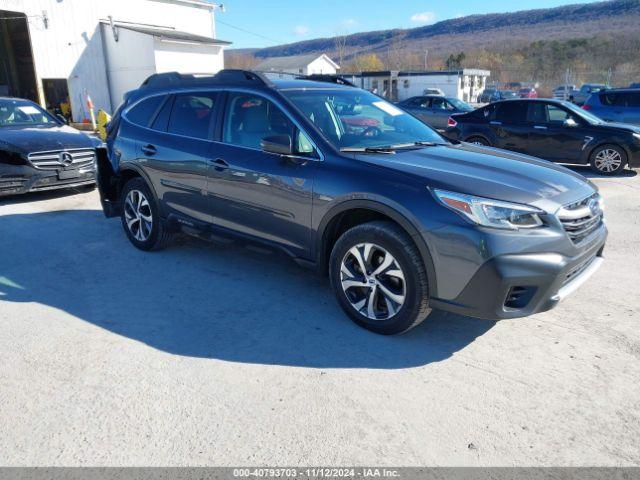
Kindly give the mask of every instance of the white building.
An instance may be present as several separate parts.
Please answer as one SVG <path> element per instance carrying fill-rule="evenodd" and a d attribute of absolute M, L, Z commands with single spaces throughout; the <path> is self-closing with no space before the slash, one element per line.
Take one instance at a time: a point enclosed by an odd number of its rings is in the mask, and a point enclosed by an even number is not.
<path fill-rule="evenodd" d="M 476 103 L 480 94 L 485 88 L 487 79 L 490 75 L 490 71 L 474 69 L 464 69 L 452 71 L 430 71 L 408 72 L 396 71 L 368 72 L 344 77 L 362 88 L 373 91 L 394 101 L 401 101 L 416 96 L 423 95 L 427 89 L 437 88 L 443 91 L 445 96 L 454 97 L 467 102 Z"/>
<path fill-rule="evenodd" d="M 69 98 L 74 121 L 88 119 L 87 96 L 91 97 L 97 111 L 100 107 L 111 113 L 119 105 L 125 92 L 138 87 L 150 74 L 177 70 L 183 73 L 215 73 L 223 68 L 223 49 L 230 43 L 215 39 L 214 12 L 218 5 L 200 0 L 0 0 L 0 95 L 10 95 L 30 98 L 49 108 L 55 108 Z"/>
<path fill-rule="evenodd" d="M 268 58 L 258 65 L 255 70 L 263 72 L 276 72 L 293 74 L 298 75 L 312 75 L 316 74 L 335 75 L 340 66 L 325 54 L 320 55 L 314 54 L 309 55 L 304 55 Z"/>

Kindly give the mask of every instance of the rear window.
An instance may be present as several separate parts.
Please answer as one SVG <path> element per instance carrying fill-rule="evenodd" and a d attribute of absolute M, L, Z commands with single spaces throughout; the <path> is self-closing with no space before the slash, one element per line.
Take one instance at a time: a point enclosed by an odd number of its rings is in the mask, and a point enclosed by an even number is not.
<path fill-rule="evenodd" d="M 495 117 L 499 121 L 510 123 L 522 122 L 526 120 L 527 112 L 527 104 L 523 102 L 505 102 L 498 105 Z"/>
<path fill-rule="evenodd" d="M 126 116 L 127 119 L 136 124 L 147 128 L 166 97 L 162 96 L 154 96 L 142 101 L 129 110 Z"/>
<path fill-rule="evenodd" d="M 217 94 L 213 93 L 204 93 L 182 94 L 176 96 L 167 129 L 169 133 L 201 139 L 209 139 L 212 132 L 212 126 L 215 104 Z"/>

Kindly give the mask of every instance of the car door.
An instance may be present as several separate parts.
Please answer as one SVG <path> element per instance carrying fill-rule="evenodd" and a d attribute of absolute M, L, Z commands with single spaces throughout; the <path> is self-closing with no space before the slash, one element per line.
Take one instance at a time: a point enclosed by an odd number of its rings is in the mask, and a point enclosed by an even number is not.
<path fill-rule="evenodd" d="M 433 97 L 431 103 L 430 109 L 431 117 L 431 121 L 430 125 L 435 128 L 442 130 L 447 128 L 448 119 L 451 114 L 455 112 L 455 108 L 443 97 Z"/>
<path fill-rule="evenodd" d="M 215 225 L 255 238 L 282 246 L 297 257 L 309 258 L 311 244 L 311 217 L 314 173 L 319 163 L 316 149 L 273 99 L 254 93 L 233 92 L 227 94 L 226 105 L 222 126 L 210 163 L 208 174 L 207 192 L 210 211 Z M 297 152 L 294 157 L 264 152 L 261 148 L 262 139 L 276 135 L 289 135 Z"/>
<path fill-rule="evenodd" d="M 159 199 L 170 214 L 176 214 L 203 222 L 211 222 L 205 195 L 206 189 L 208 162 L 212 146 L 212 137 L 218 94 L 214 92 L 188 92 L 174 95 L 165 103 L 147 134 L 140 142 L 141 157 L 153 183 Z"/>
<path fill-rule="evenodd" d="M 527 109 L 527 102 L 521 101 L 505 101 L 496 105 L 492 118 L 489 119 L 489 127 L 492 132 L 493 142 L 493 146 L 522 153 L 528 153 L 529 149 L 529 136 L 530 126 L 526 119 Z"/>
<path fill-rule="evenodd" d="M 534 156 L 556 162 L 574 163 L 581 159 L 583 146 L 591 140 L 586 130 L 586 126 L 581 119 L 562 106 L 554 103 L 538 101 L 530 103 L 527 115 L 531 126 L 529 138 L 529 153 Z"/>

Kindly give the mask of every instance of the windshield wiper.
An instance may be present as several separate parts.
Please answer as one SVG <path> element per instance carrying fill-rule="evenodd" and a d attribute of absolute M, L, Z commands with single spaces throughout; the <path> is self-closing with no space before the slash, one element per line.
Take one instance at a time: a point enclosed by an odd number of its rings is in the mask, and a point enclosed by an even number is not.
<path fill-rule="evenodd" d="M 349 147 L 340 149 L 341 152 L 350 153 L 374 153 L 395 154 L 396 149 L 392 146 L 381 146 L 379 147 Z"/>

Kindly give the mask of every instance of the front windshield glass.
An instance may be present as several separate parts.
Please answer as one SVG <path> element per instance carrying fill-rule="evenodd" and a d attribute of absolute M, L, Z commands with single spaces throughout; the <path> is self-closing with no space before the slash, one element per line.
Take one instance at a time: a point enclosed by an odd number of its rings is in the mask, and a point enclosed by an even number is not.
<path fill-rule="evenodd" d="M 353 89 L 337 90 L 291 90 L 283 92 L 291 101 L 322 133 L 327 140 L 340 150 L 379 148 L 399 148 L 413 146 L 419 142 L 443 144 L 448 142 L 433 130 L 414 117 L 383 99 L 366 91 Z"/>
<path fill-rule="evenodd" d="M 563 102 L 564 106 L 570 110 L 575 114 L 589 123 L 595 125 L 604 123 L 604 121 L 598 117 L 579 107 L 572 103 L 568 102 Z"/>
<path fill-rule="evenodd" d="M 15 126 L 31 126 L 52 125 L 57 124 L 54 118 L 41 108 L 34 103 L 22 100 L 0 99 L 0 127 Z"/>

